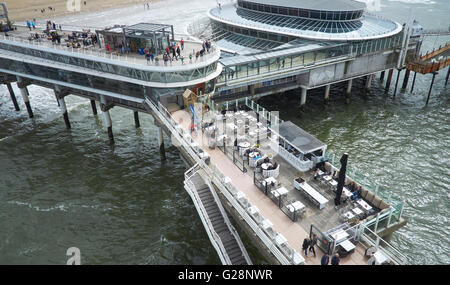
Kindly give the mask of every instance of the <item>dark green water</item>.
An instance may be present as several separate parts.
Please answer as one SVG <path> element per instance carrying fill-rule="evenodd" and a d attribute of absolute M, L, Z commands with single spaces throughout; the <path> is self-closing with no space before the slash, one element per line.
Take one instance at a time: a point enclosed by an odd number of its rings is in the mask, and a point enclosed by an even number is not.
<path fill-rule="evenodd" d="M 109 147 L 102 114 L 96 119 L 92 114 L 88 100 L 69 95 L 66 100 L 72 125 L 71 132 L 66 130 L 52 91 L 34 86 L 29 87 L 31 104 L 36 118 L 29 120 L 18 89 L 13 85 L 22 111 L 15 112 L 6 88 L 0 85 L 0 264 L 65 264 L 67 247 L 80 247 L 82 264 L 216 264 L 220 263 L 189 196 L 183 188 L 185 165 L 178 152 L 166 138 L 166 161 L 161 160 L 157 146 L 156 131 L 149 116 L 141 115 L 141 130 L 135 130 L 132 111 L 113 107 L 111 113 L 116 144 L 114 148 Z M 264 99 L 261 103 L 272 110 L 280 110 L 282 119 L 293 121 L 326 143 L 331 151 L 338 154 L 349 152 L 349 162 L 381 185 L 388 187 L 394 196 L 404 198 L 406 202 L 404 215 L 409 224 L 394 234 L 392 243 L 417 264 L 449 264 L 450 247 L 448 214 L 450 195 L 449 145 L 450 125 L 449 89 L 444 88 L 445 71 L 437 76 L 428 107 L 424 107 L 431 76 L 418 76 L 414 94 L 400 93 L 394 98 L 384 94 L 384 87 L 376 79 L 370 97 L 366 98 L 357 90 L 362 89 L 362 81 L 356 81 L 351 104 L 345 105 L 342 87 L 333 87 L 328 109 L 323 109 L 323 90 L 308 93 L 306 113 L 299 117 L 299 95 L 289 95 Z M 420 21 L 428 28 L 448 27 L 449 6 L 446 0 L 411 5 Z M 140 6 L 129 10 L 122 9 L 115 19 L 106 13 L 91 14 L 89 20 L 98 20 L 99 25 L 110 24 L 120 18 L 122 22 L 132 24 L 148 20 Z M 183 6 L 184 1 L 172 0 L 175 14 L 185 13 L 188 17 L 174 19 L 176 27 L 185 25 L 189 19 L 216 5 L 214 0 L 205 7 L 203 0 Z M 401 21 L 405 17 L 406 2 L 382 1 L 382 12 L 388 17 Z M 156 8 L 149 12 L 162 22 L 171 23 L 163 4 L 155 4 Z M 448 38 L 429 38 L 423 49 L 430 49 L 448 40 Z M 263 263 L 255 249 L 248 245 L 254 263 Z M 77 24 L 84 20 L 77 16 L 68 19 L 66 23 Z"/>

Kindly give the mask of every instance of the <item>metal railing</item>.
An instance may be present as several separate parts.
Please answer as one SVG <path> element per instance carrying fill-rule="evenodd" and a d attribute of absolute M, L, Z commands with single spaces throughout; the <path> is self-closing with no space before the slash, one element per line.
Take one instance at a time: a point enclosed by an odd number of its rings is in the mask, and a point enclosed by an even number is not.
<path fill-rule="evenodd" d="M 192 168 L 185 173 L 185 188 L 190 195 L 196 207 L 199 211 L 200 217 L 211 240 L 216 250 L 219 254 L 219 258 L 221 259 L 222 264 L 232 265 L 231 261 L 220 237 L 215 230 L 210 220 L 206 210 L 197 192 L 195 187 L 190 179 L 199 171 L 192 173 L 199 166 L 196 163 Z"/>
<path fill-rule="evenodd" d="M 252 205 L 248 202 L 245 208 L 234 196 L 239 191 L 233 186 L 224 182 L 225 175 L 214 165 L 210 168 L 202 159 L 199 154 L 191 145 L 192 142 L 190 138 L 186 139 L 186 134 L 181 128 L 177 128 L 178 125 L 166 108 L 159 102 L 154 103 L 147 98 L 145 98 L 146 104 L 149 107 L 168 129 L 171 133 L 173 138 L 177 140 L 183 148 L 198 164 L 204 171 L 211 181 L 225 197 L 232 206 L 263 243 L 281 264 L 294 264 L 294 255 L 297 253 L 287 243 L 284 248 L 279 247 L 275 242 L 274 238 L 270 237 L 252 217 L 248 213 L 246 209 Z M 292 256 L 286 254 L 286 248 L 291 249 L 287 251 L 292 252 Z M 304 263 L 303 259 L 300 263 Z"/>

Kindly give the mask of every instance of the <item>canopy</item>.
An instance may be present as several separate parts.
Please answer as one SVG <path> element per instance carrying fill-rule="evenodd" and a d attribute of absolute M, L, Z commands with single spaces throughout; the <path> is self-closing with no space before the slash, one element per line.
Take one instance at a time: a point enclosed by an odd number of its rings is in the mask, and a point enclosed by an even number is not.
<path fill-rule="evenodd" d="M 304 154 L 311 153 L 320 149 L 326 149 L 326 144 L 325 144 L 293 123 L 291 121 L 287 121 L 279 124 L 279 134 L 287 140 L 294 146 L 300 150 Z"/>

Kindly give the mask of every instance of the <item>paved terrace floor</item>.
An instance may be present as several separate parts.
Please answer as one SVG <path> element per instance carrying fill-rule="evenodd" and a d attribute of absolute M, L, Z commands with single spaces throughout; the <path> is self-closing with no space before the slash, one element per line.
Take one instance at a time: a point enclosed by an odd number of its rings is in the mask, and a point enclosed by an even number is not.
<path fill-rule="evenodd" d="M 135 64 L 153 66 L 165 66 L 162 54 L 154 58 L 159 58 L 159 62 L 157 65 L 155 60 L 148 63 L 144 56 L 134 52 L 121 54 L 119 50 L 114 50 L 110 52 L 106 50 L 102 42 L 102 48 L 100 48 L 96 45 L 84 46 L 80 40 L 81 47 L 77 48 L 67 47 L 68 34 L 72 35 L 72 31 L 66 30 L 58 30 L 58 34 L 61 35 L 61 44 L 52 43 L 43 32 L 43 29 L 33 29 L 31 31 L 26 27 L 17 26 L 17 30 L 8 32 L 9 37 L 12 41 L 13 38 L 27 41 L 32 44 L 36 44 L 59 50 L 63 50 L 79 54 L 84 54 L 102 57 Z M 199 43 L 185 41 L 184 48 L 181 52 L 181 56 L 184 56 L 184 61 L 173 59 L 173 61 L 168 61 L 166 66 L 185 66 L 202 62 L 212 57 L 216 54 L 214 46 L 210 51 L 203 56 L 196 59 L 195 52 L 200 51 L 203 46 Z M 35 39 L 31 40 L 28 39 L 37 32 L 41 38 L 38 40 Z M 192 61 L 189 60 L 189 54 L 192 54 Z M 177 42 L 180 46 L 181 50 L 181 45 L 178 40 Z"/>
<path fill-rule="evenodd" d="M 335 209 L 331 198 L 331 194 L 327 194 L 323 187 L 318 190 L 330 200 L 327 206 L 321 210 L 307 200 L 305 200 L 293 186 L 293 178 L 301 176 L 306 178 L 309 184 L 311 177 L 311 173 L 302 173 L 297 171 L 279 156 L 275 156 L 274 160 L 280 164 L 280 175 L 277 179 L 285 188 L 289 190 L 288 197 L 289 200 L 299 200 L 308 208 L 303 217 L 294 222 L 287 216 L 266 196 L 253 184 L 253 173 L 248 165 L 246 167 L 249 171 L 244 173 L 220 150 L 216 147 L 215 149 L 209 149 L 206 143 L 207 139 L 202 132 L 198 129 L 198 135 L 193 138 L 200 146 L 203 150 L 209 154 L 211 159 L 211 165 L 216 165 L 225 176 L 231 178 L 231 183 L 240 191 L 244 193 L 251 204 L 257 207 L 264 218 L 268 219 L 274 224 L 273 228 L 287 239 L 288 244 L 304 256 L 306 264 L 318 265 L 323 254 L 316 246 L 316 258 L 311 253 L 305 257 L 302 248 L 302 241 L 308 236 L 311 223 L 313 223 L 324 231 L 340 224 L 337 220 L 337 213 Z M 341 265 L 364 265 L 368 263 L 364 255 L 365 249 L 357 243 L 355 252 L 341 259 Z M 172 115 L 176 122 L 187 132 L 190 122 L 190 114 L 184 110 L 177 110 Z M 273 153 L 273 151 L 267 149 L 267 145 L 263 145 L 261 150 Z M 312 183 L 316 189 L 320 186 Z"/>

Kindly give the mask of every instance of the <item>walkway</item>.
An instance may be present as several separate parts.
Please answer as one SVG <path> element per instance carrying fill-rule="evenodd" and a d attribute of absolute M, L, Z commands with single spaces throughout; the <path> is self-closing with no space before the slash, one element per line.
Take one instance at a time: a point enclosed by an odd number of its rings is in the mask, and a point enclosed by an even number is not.
<path fill-rule="evenodd" d="M 231 183 L 240 191 L 244 193 L 251 204 L 257 207 L 262 216 L 269 219 L 274 225 L 273 227 L 276 231 L 284 236 L 288 240 L 288 244 L 301 254 L 302 250 L 302 242 L 309 234 L 300 224 L 292 222 L 277 206 L 254 185 L 253 179 L 249 174 L 241 172 L 227 156 L 217 148 L 213 150 L 209 149 L 206 144 L 202 145 L 202 137 L 204 142 L 207 141 L 199 129 L 198 137 L 192 137 L 202 149 L 210 155 L 211 163 L 217 166 L 222 173 L 231 179 Z M 358 243 L 353 254 L 341 259 L 341 264 L 350 265 L 359 265 L 366 264 L 366 260 L 364 256 L 365 249 Z M 173 118 L 187 131 L 190 123 L 190 114 L 183 110 L 179 110 L 172 114 Z M 320 264 L 320 259 L 322 256 L 322 252 L 316 248 L 317 257 L 310 256 L 305 257 L 306 264 Z"/>

